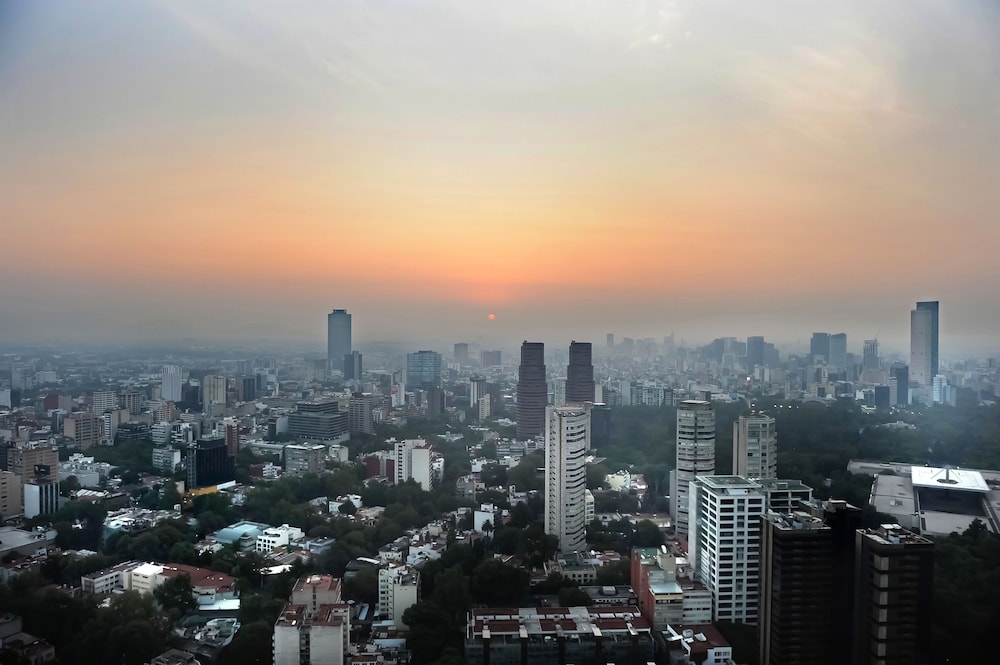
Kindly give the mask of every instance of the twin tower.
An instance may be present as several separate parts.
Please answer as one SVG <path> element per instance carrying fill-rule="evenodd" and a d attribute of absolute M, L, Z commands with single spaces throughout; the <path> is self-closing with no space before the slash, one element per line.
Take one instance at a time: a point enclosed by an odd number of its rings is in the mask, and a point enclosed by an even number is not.
<path fill-rule="evenodd" d="M 548 391 L 543 343 L 523 341 L 522 345 L 517 388 L 517 426 L 516 435 L 519 441 L 541 436 L 545 428 L 545 411 L 548 400 Z M 591 343 L 574 342 L 570 344 L 566 384 L 566 404 L 581 404 L 595 401 L 595 386 Z"/>

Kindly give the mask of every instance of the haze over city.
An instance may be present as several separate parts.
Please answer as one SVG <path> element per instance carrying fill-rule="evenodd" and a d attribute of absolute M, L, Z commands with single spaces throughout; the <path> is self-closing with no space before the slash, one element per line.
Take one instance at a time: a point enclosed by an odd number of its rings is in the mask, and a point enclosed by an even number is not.
<path fill-rule="evenodd" d="M 719 335 L 764 335 L 778 343 L 807 345 L 812 330 L 845 330 L 854 345 L 877 335 L 886 350 L 907 351 L 910 308 L 915 300 L 941 300 L 942 354 L 993 352 L 1000 315 L 996 302 L 1000 153 L 1000 11 L 994 2 L 799 2 L 589 2 L 248 4 L 173 2 L 6 2 L 0 6 L 0 225 L 6 250 L 0 269 L 0 341 L 93 342 L 268 339 L 323 346 L 325 312 L 340 306 L 355 313 L 356 340 L 601 340 L 605 332 L 706 342 Z"/>

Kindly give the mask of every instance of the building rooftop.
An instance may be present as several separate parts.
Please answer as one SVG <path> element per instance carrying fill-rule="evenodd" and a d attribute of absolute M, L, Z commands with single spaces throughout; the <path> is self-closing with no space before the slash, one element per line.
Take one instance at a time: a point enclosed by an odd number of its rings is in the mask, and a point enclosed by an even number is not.
<path fill-rule="evenodd" d="M 586 607 L 516 608 L 489 608 L 475 609 L 470 612 L 466 638 L 539 637 L 562 635 L 572 639 L 602 637 L 609 638 L 616 634 L 632 636 L 651 633 L 651 627 L 635 606 L 604 605 Z"/>
<path fill-rule="evenodd" d="M 711 476 L 699 476 L 696 480 L 709 487 L 717 489 L 761 489 L 761 484 L 757 481 L 734 475 L 713 475 Z"/>
<path fill-rule="evenodd" d="M 806 485 L 799 480 L 793 479 L 766 479 L 762 480 L 758 479 L 753 482 L 760 484 L 765 491 L 780 491 L 784 490 L 793 491 L 811 491 L 812 488 Z"/>
<path fill-rule="evenodd" d="M 823 520 L 806 512 L 800 511 L 795 511 L 789 514 L 770 512 L 764 518 L 780 530 L 794 530 L 799 531 L 808 530 L 817 531 L 828 527 Z"/>
<path fill-rule="evenodd" d="M 939 489 L 946 489 L 988 493 L 990 489 L 981 473 L 977 471 L 960 469 L 913 466 L 911 470 L 911 479 L 913 487 L 931 487 Z"/>
<path fill-rule="evenodd" d="M 293 593 L 301 593 L 314 588 L 318 591 L 340 591 L 341 580 L 329 575 L 309 575 L 301 578 L 297 581 Z"/>
<path fill-rule="evenodd" d="M 706 654 L 709 649 L 724 648 L 731 646 L 713 624 L 696 624 L 686 625 L 680 624 L 675 626 L 669 626 L 664 634 L 668 641 L 668 649 L 670 645 L 684 643 L 691 654 Z"/>
<path fill-rule="evenodd" d="M 932 541 L 908 530 L 897 524 L 884 524 L 875 529 L 871 529 L 863 530 L 864 536 L 882 545 L 896 545 L 900 546 L 915 545 L 933 545 Z"/>

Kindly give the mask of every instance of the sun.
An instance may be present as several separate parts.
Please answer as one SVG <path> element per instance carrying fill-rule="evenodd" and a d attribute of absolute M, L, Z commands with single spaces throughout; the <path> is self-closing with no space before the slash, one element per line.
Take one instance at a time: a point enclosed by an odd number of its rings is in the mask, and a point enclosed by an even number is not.
<path fill-rule="evenodd" d="M 487 318 L 492 321 L 496 319 L 496 315 L 493 313 L 489 313 Z"/>

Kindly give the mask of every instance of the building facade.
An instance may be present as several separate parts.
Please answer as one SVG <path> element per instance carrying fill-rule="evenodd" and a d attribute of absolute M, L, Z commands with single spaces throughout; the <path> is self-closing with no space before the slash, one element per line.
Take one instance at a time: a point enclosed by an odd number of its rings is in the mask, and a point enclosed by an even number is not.
<path fill-rule="evenodd" d="M 588 342 L 578 342 L 574 341 L 570 343 L 569 354 L 569 363 L 567 367 L 566 392 L 566 404 L 573 405 L 581 405 L 587 402 L 595 402 L 595 386 L 592 359 L 592 344 Z"/>
<path fill-rule="evenodd" d="M 172 402 L 178 402 L 182 401 L 182 372 L 181 368 L 175 365 L 164 365 L 161 371 L 161 399 Z"/>
<path fill-rule="evenodd" d="M 689 485 L 696 478 L 703 475 L 711 475 L 715 473 L 715 412 L 711 402 L 698 400 L 686 400 L 679 405 L 676 416 L 676 461 L 675 484 L 671 494 L 671 502 L 677 535 L 687 536 L 689 523 Z"/>
<path fill-rule="evenodd" d="M 544 344 L 540 342 L 532 342 L 524 341 L 521 346 L 521 361 L 519 366 L 516 401 L 517 415 L 516 437 L 519 441 L 541 436 L 545 426 L 547 398 L 546 371 L 544 356 Z"/>
<path fill-rule="evenodd" d="M 733 474 L 753 479 L 771 479 L 777 477 L 777 437 L 775 419 L 763 414 L 753 414 L 748 416 L 740 416 L 734 424 L 733 433 Z"/>
<path fill-rule="evenodd" d="M 713 621 L 728 621 L 753 624 L 757 623 L 759 580 L 760 541 L 760 522 L 766 511 L 766 496 L 758 483 L 738 476 L 700 476 L 691 482 L 689 551 L 698 580 L 708 588 L 713 598 Z"/>
<path fill-rule="evenodd" d="M 378 586 L 378 599 L 377 610 L 383 620 L 391 620 L 396 626 L 401 628 L 405 626 L 402 620 L 403 614 L 408 608 L 416 604 L 419 600 L 420 578 L 419 570 L 411 566 L 405 565 L 390 565 L 379 569 Z"/>
<path fill-rule="evenodd" d="M 329 373 L 339 372 L 343 370 L 343 359 L 352 353 L 352 317 L 345 309 L 334 309 L 328 316 L 327 362 Z"/>
<path fill-rule="evenodd" d="M 284 448 L 285 466 L 285 475 L 297 477 L 307 474 L 318 474 L 325 471 L 326 451 L 326 446 L 319 444 L 289 444 Z"/>
<path fill-rule="evenodd" d="M 440 386 L 442 364 L 441 355 L 437 352 L 426 350 L 422 350 L 414 353 L 407 353 L 407 369 L 406 384 L 407 390 L 426 390 Z"/>
<path fill-rule="evenodd" d="M 590 412 L 582 406 L 546 407 L 544 491 L 545 511 L 545 532 L 558 538 L 560 552 L 578 552 L 586 549 L 586 457 L 590 444 Z"/>

